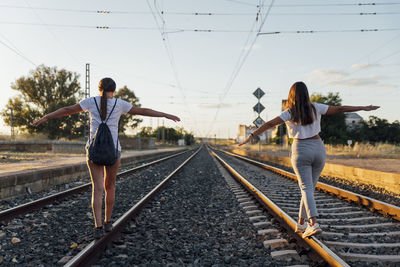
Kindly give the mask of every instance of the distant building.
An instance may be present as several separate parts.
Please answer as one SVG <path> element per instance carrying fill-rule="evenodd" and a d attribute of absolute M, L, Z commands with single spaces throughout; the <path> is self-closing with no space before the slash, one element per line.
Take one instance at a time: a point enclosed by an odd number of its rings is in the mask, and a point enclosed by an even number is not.
<path fill-rule="evenodd" d="M 242 142 L 249 134 L 257 129 L 257 127 L 253 126 L 239 125 L 239 133 L 237 139 L 238 142 Z M 260 138 L 260 142 L 265 142 L 270 139 L 276 136 L 276 129 L 274 128 L 266 131 L 260 135 L 259 136 Z"/>
<path fill-rule="evenodd" d="M 347 127 L 351 127 L 350 128 L 360 124 L 363 120 L 363 118 L 359 115 L 356 113 L 345 113 L 345 122 Z"/>

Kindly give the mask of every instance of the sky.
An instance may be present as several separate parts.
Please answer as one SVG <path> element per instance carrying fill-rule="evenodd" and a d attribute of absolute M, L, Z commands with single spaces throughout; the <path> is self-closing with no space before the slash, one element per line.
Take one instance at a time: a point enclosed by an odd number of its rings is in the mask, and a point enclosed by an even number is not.
<path fill-rule="evenodd" d="M 400 64 L 400 1 L 300 0 L 137 0 L 133 1 L 123 0 L 108 1 L 100 0 L 0 0 L 0 86 L 2 94 L 0 101 L 0 110 L 5 110 L 8 99 L 20 95 L 10 87 L 19 77 L 26 76 L 40 64 L 79 73 L 82 91 L 85 85 L 85 64 L 90 63 L 90 96 L 98 95 L 97 84 L 102 77 L 112 77 L 120 88 L 126 86 L 135 92 L 142 106 L 177 115 L 182 121 L 177 123 L 163 119 L 145 118 L 140 126 L 156 126 L 182 127 L 200 137 L 236 138 L 239 124 L 251 125 L 258 115 L 252 109 L 258 100 L 252 93 L 259 87 L 266 93 L 259 101 L 266 108 L 260 115 L 263 120 L 268 120 L 280 115 L 282 99 L 286 99 L 291 85 L 297 81 L 305 81 L 311 94 L 318 93 L 325 95 L 331 92 L 338 92 L 344 105 L 380 105 L 380 109 L 370 112 L 357 112 L 365 119 L 372 115 L 391 121 L 400 120 L 399 104 Z M 0 117 L 0 133 L 9 134 L 10 130 Z"/>

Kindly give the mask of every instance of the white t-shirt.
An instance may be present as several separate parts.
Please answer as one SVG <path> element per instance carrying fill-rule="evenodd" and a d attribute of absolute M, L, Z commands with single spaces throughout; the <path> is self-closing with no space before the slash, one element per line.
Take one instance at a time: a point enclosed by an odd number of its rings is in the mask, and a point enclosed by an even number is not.
<path fill-rule="evenodd" d="M 128 102 L 120 99 L 118 99 L 117 103 L 111 115 L 106 124 L 107 124 L 111 132 L 115 146 L 117 144 L 118 132 L 118 127 L 120 116 L 129 112 L 133 105 Z M 97 109 L 95 104 L 94 97 L 90 97 L 83 100 L 79 102 L 80 105 L 83 111 L 88 111 L 90 114 L 90 136 L 86 146 L 88 147 L 89 143 L 93 138 L 96 131 L 101 122 L 101 117 Z M 107 119 L 115 103 L 116 99 L 114 98 L 107 98 Z M 101 111 L 101 96 L 95 96 L 99 110 Z M 118 151 L 121 151 L 121 147 L 118 141 Z"/>
<path fill-rule="evenodd" d="M 321 115 L 325 115 L 329 107 L 329 105 L 317 103 L 313 103 L 317 114 L 317 118 L 310 124 L 303 126 L 300 123 L 296 125 L 291 119 L 291 114 L 289 109 L 283 111 L 279 117 L 284 121 L 287 127 L 289 136 L 290 138 L 294 138 L 303 139 L 312 137 L 316 135 L 320 132 L 320 125 Z"/>

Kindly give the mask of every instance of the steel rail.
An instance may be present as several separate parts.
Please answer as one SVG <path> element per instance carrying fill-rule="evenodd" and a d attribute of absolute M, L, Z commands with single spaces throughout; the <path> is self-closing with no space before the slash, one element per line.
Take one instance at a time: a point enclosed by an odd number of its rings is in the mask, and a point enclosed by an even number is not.
<path fill-rule="evenodd" d="M 48 196 L 26 203 L 15 207 L 0 211 L 0 222 L 7 222 L 16 217 L 39 209 L 58 200 L 60 200 L 72 195 L 91 189 L 91 182 L 85 184 Z M 133 168 L 125 171 L 119 172 L 117 175 L 117 177 L 131 173 L 150 166 L 155 164 L 180 155 L 187 152 L 189 150 L 185 150 L 185 151 L 174 154 Z"/>
<path fill-rule="evenodd" d="M 123 215 L 115 222 L 113 224 L 113 230 L 105 235 L 100 239 L 96 241 L 93 241 L 90 243 L 72 259 L 63 266 L 69 267 L 76 266 L 89 266 L 95 262 L 97 258 L 104 250 L 111 241 L 116 238 L 123 229 L 132 219 L 136 214 L 138 214 L 145 205 L 154 198 L 154 197 L 180 169 L 194 157 L 202 148 L 201 146 L 196 152 L 187 159 L 172 172 L 159 184 L 153 189 L 129 210 Z"/>
<path fill-rule="evenodd" d="M 324 192 L 335 195 L 340 199 L 346 200 L 350 202 L 355 202 L 360 204 L 368 208 L 372 211 L 376 211 L 384 215 L 392 218 L 400 222 L 400 207 L 375 199 L 365 196 L 353 192 L 320 182 L 318 182 L 316 186 L 317 189 Z M 296 182 L 298 177 L 293 173 L 277 168 L 261 162 L 238 155 L 237 154 L 222 150 L 218 150 L 226 154 L 243 160 L 252 164 L 263 168 L 281 175 L 295 180 Z"/>
<path fill-rule="evenodd" d="M 287 225 L 292 231 L 294 235 L 301 237 L 301 233 L 294 233 L 296 225 L 295 220 L 290 216 L 259 190 L 249 182 L 234 169 L 221 158 L 215 152 L 211 151 L 212 155 L 227 169 L 238 182 L 243 185 L 245 189 L 253 195 L 262 204 L 278 217 L 279 220 Z M 306 244 L 331 266 L 349 266 L 347 263 L 332 251 L 318 239 L 313 236 L 309 238 L 302 239 Z"/>

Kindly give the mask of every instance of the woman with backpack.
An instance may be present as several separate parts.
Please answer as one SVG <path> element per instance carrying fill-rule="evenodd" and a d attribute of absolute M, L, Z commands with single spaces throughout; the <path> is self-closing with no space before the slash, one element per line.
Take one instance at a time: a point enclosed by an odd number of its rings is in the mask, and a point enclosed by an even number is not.
<path fill-rule="evenodd" d="M 302 82 L 295 82 L 290 89 L 285 111 L 275 118 L 265 123 L 249 135 L 239 146 L 250 142 L 255 143 L 259 140 L 258 135 L 285 122 L 288 131 L 289 137 L 294 139 L 291 149 L 291 160 L 294 171 L 297 177 L 301 193 L 301 197 L 298 222 L 296 225 L 296 233 L 302 233 L 303 238 L 322 233 L 322 231 L 317 221 L 318 214 L 314 198 L 314 191 L 319 177 L 324 167 L 326 158 L 326 151 L 323 142 L 319 136 L 321 115 L 327 115 L 348 112 L 377 110 L 380 106 L 333 106 L 317 103 L 311 103 L 306 85 Z M 307 219 L 308 225 L 306 223 Z"/>
<path fill-rule="evenodd" d="M 175 121 L 181 121 L 178 117 L 173 115 L 145 108 L 135 107 L 124 100 L 113 98 L 116 87 L 114 80 L 110 78 L 103 78 L 99 83 L 99 87 L 100 96 L 92 97 L 85 99 L 74 105 L 64 107 L 46 115 L 40 119 L 31 124 L 36 127 L 50 119 L 58 118 L 85 111 L 89 112 L 90 116 L 90 136 L 86 146 L 87 154 L 87 163 L 90 173 L 92 184 L 92 208 L 95 222 L 94 235 L 95 240 L 102 237 L 103 231 L 108 232 L 112 230 L 112 226 L 111 217 L 115 199 L 115 187 L 116 177 L 120 163 L 121 147 L 118 140 L 118 125 L 121 114 L 140 115 L 154 117 L 163 117 Z M 104 228 L 103 230 L 102 211 L 102 197 L 105 189 L 105 211 Z M 104 147 L 105 143 L 109 147 Z"/>

